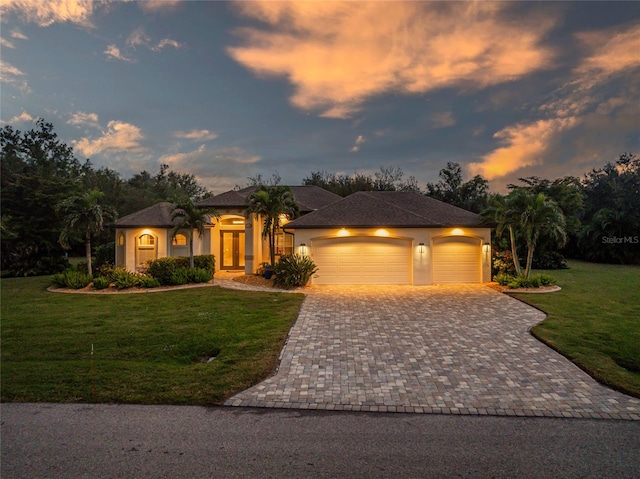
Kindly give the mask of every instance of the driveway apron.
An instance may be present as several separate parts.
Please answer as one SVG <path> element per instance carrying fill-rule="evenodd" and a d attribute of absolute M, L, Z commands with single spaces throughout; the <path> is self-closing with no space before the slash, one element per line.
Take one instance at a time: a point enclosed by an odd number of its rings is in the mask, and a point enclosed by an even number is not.
<path fill-rule="evenodd" d="M 544 313 L 508 296 L 481 285 L 443 285 L 439 286 L 327 286 L 310 288 L 283 352 L 277 373 L 263 382 L 229 399 L 226 405 L 237 406 L 337 410 L 491 415 L 605 418 L 640 420 L 640 400 L 602 386 L 568 360 L 532 337 L 528 329 L 543 320 Z"/>

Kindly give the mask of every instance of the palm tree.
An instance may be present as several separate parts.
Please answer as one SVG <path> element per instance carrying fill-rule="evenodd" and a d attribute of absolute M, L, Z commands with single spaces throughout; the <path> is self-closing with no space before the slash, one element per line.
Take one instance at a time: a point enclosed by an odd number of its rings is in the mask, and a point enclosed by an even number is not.
<path fill-rule="evenodd" d="M 520 217 L 520 228 L 524 239 L 527 245 L 527 258 L 525 272 L 525 278 L 529 278 L 535 248 L 541 235 L 548 236 L 552 239 L 558 242 L 558 246 L 564 246 L 567 240 L 566 227 L 566 221 L 563 213 L 557 204 L 543 193 L 533 194 L 528 193 L 523 196 L 524 202 Z"/>
<path fill-rule="evenodd" d="M 270 252 L 271 265 L 275 264 L 275 239 L 276 233 L 281 225 L 281 218 L 285 217 L 289 219 L 293 219 L 299 215 L 299 209 L 292 192 L 288 186 L 280 186 L 276 185 L 272 186 L 261 185 L 258 189 L 249 196 L 248 201 L 249 205 L 245 213 L 247 217 L 253 215 L 264 218 L 262 235 L 264 239 L 268 237 Z"/>
<path fill-rule="evenodd" d="M 520 218 L 520 212 L 518 206 L 522 201 L 520 193 L 512 192 L 509 196 L 497 195 L 493 196 L 489 202 L 489 207 L 482 212 L 483 216 L 489 221 L 496 224 L 496 235 L 501 236 L 505 230 L 508 230 L 509 234 L 513 263 L 517 275 L 521 276 L 521 268 L 517 252 L 516 243 L 516 231 Z"/>
<path fill-rule="evenodd" d="M 219 218 L 220 214 L 216 209 L 197 207 L 189 197 L 181 200 L 177 200 L 172 211 L 171 218 L 172 221 L 177 220 L 171 232 L 171 238 L 175 238 L 179 231 L 186 230 L 189 242 L 190 267 L 194 269 L 193 238 L 193 231 L 197 231 L 199 237 L 203 236 L 207 224 L 209 224 L 211 217 Z"/>
<path fill-rule="evenodd" d="M 59 243 L 66 249 L 70 248 L 69 244 L 74 235 L 78 233 L 84 236 L 85 248 L 88 274 L 92 276 L 91 247 L 91 237 L 98 234 L 104 229 L 104 219 L 115 219 L 117 213 L 111 207 L 99 205 L 100 200 L 105 194 L 97 189 L 93 189 L 83 194 L 71 196 L 57 205 L 57 209 L 65 215 L 63 219 L 63 229 L 59 237 Z"/>

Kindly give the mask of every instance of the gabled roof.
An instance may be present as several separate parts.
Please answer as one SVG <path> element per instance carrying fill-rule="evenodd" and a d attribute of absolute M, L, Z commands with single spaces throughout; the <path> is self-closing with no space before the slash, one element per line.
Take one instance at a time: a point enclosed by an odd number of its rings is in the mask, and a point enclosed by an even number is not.
<path fill-rule="evenodd" d="M 381 192 L 357 192 L 335 203 L 301 217 L 287 224 L 286 229 L 342 227 L 424 227 L 465 226 L 480 226 L 482 222 L 482 216 L 414 192 Z"/>
<path fill-rule="evenodd" d="M 115 222 L 115 226 L 120 228 L 135 227 L 153 227 L 172 228 L 177 220 L 173 221 L 171 219 L 174 204 L 169 202 L 161 202 L 123 217 L 119 219 Z"/>
<path fill-rule="evenodd" d="M 290 186 L 301 213 L 307 213 L 324 207 L 341 200 L 340 196 L 316 186 Z M 256 186 L 250 186 L 239 190 L 232 190 L 198 202 L 198 206 L 220 208 L 247 208 L 247 197 L 259 188 Z"/>

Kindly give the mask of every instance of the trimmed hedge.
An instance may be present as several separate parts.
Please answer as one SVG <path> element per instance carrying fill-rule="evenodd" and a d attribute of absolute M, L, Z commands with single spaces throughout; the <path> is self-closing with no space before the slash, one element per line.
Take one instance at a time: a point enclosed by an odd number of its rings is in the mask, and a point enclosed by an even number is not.
<path fill-rule="evenodd" d="M 190 270 L 190 261 L 188 257 L 170 257 L 160 258 L 149 263 L 146 273 L 151 276 L 157 279 L 161 285 L 174 285 L 185 284 L 189 282 L 206 282 L 212 279 L 215 272 L 215 257 L 212 255 L 199 255 L 194 257 L 194 270 Z"/>

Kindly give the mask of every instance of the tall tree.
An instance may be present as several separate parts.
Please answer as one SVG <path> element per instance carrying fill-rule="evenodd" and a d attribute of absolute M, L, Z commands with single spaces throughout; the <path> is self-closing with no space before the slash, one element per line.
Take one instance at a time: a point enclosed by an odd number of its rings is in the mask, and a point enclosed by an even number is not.
<path fill-rule="evenodd" d="M 0 130 L 1 198 L 3 223 L 6 231 L 12 234 L 2 234 L 2 269 L 13 275 L 27 275 L 48 274 L 64 268 L 65 263 L 58 240 L 62 226 L 60 217 L 55 209 L 56 205 L 68 197 L 82 192 L 81 174 L 83 165 L 74 157 L 72 148 L 60 141 L 51 124 L 39 119 L 34 128 L 24 133 L 7 125 Z"/>
<path fill-rule="evenodd" d="M 615 163 L 607 163 L 604 167 L 594 169 L 584 177 L 583 184 L 585 197 L 582 218 L 582 227 L 578 235 L 580 251 L 586 260 L 623 264 L 640 263 L 640 243 L 639 239 L 640 211 L 640 156 L 625 152 Z"/>
<path fill-rule="evenodd" d="M 437 183 L 427 183 L 426 188 L 426 195 L 449 204 L 478 213 L 482 212 L 487 206 L 489 195 L 489 188 L 488 181 L 481 176 L 477 175 L 467 182 L 463 182 L 462 169 L 459 163 L 448 162 L 446 168 L 441 169 L 439 173 L 441 180 Z"/>
<path fill-rule="evenodd" d="M 194 230 L 200 238 L 204 235 L 206 225 L 210 223 L 210 217 L 220 218 L 220 213 L 212 208 L 205 208 L 196 206 L 191 198 L 185 198 L 176 202 L 171 215 L 172 221 L 178 220 L 172 229 L 171 234 L 172 240 L 181 231 L 186 231 L 188 239 L 190 263 L 190 267 L 194 269 L 194 257 L 193 246 Z"/>
<path fill-rule="evenodd" d="M 103 229 L 105 219 L 115 219 L 117 213 L 112 208 L 101 205 L 100 200 L 105 194 L 97 189 L 93 189 L 83 194 L 72 196 L 63 201 L 58 205 L 58 209 L 64 214 L 62 231 L 59 237 L 60 244 L 66 249 L 70 248 L 70 242 L 78 236 L 83 237 L 85 244 L 85 251 L 88 273 L 92 276 L 92 259 L 91 238 L 95 235 L 99 234 Z"/>
<path fill-rule="evenodd" d="M 275 237 L 278 230 L 281 226 L 281 218 L 294 219 L 299 215 L 299 209 L 292 192 L 290 188 L 286 186 L 268 186 L 262 185 L 248 197 L 248 205 L 245 214 L 248 218 L 252 215 L 263 219 L 263 227 L 262 234 L 263 238 L 268 238 L 270 253 L 271 266 L 275 264 Z"/>

